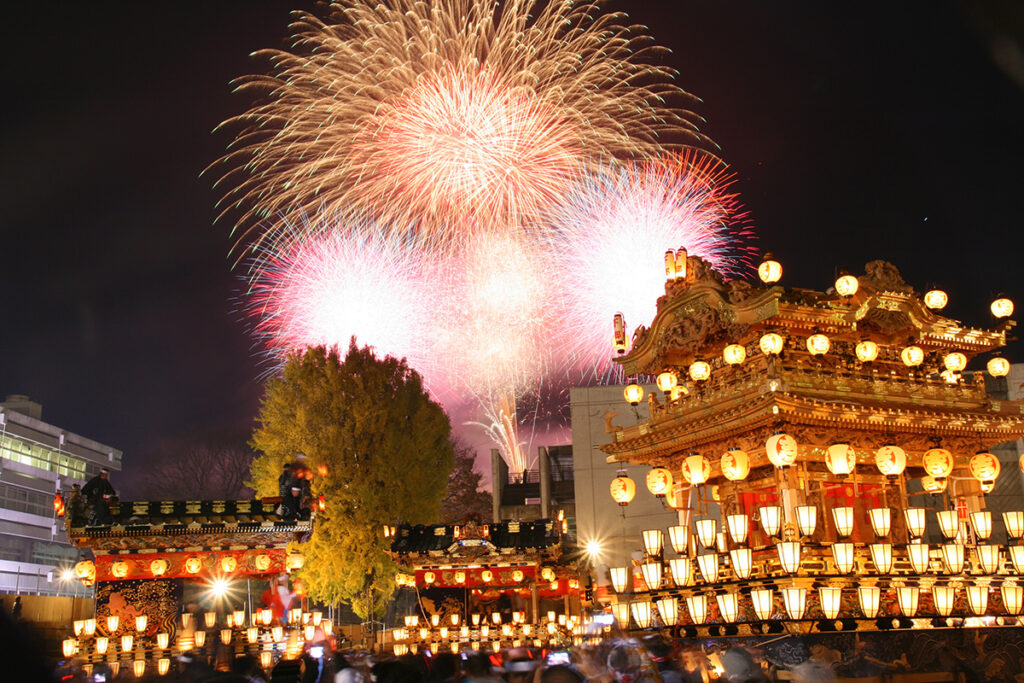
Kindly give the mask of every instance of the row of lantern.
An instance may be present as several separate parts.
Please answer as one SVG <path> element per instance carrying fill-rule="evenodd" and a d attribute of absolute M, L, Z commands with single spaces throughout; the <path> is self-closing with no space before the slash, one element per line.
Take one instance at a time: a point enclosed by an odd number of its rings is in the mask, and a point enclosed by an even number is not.
<path fill-rule="evenodd" d="M 89 585 L 96 580 L 96 567 L 92 560 L 83 560 L 75 564 L 74 571 L 78 579 Z M 216 564 L 217 571 L 231 575 L 239 569 L 239 558 L 230 554 L 219 558 Z M 196 575 L 203 571 L 206 561 L 201 557 L 193 555 L 185 558 L 182 564 L 183 570 L 189 574 Z M 161 558 L 149 561 L 148 566 L 149 574 L 156 578 L 164 577 L 170 568 L 168 560 Z M 119 579 L 127 578 L 131 572 L 131 564 L 123 560 L 114 560 L 110 567 L 111 575 Z M 270 554 L 260 553 L 253 558 L 253 568 L 258 572 L 269 572 L 274 565 Z M 303 556 L 293 552 L 286 557 L 285 565 L 289 572 L 301 568 L 303 563 Z"/>
<path fill-rule="evenodd" d="M 773 284 L 779 281 L 782 275 L 782 265 L 769 254 L 766 254 L 764 259 L 758 268 L 758 277 L 766 284 Z M 857 277 L 844 272 L 834 281 L 834 287 L 837 294 L 846 297 L 853 296 L 859 289 L 859 281 Z M 932 289 L 925 293 L 923 300 L 925 306 L 932 310 L 942 310 L 948 303 L 948 295 L 944 290 Z M 1010 299 L 1003 297 L 997 297 L 990 305 L 990 312 L 997 319 L 1009 318 L 1014 312 L 1014 304 Z M 666 255 L 666 273 L 668 277 L 669 265 L 669 251 Z M 682 274 L 685 278 L 685 266 Z M 676 279 L 670 275 L 669 279 Z M 685 250 L 683 256 L 685 262 Z"/>
<path fill-rule="evenodd" d="M 132 674 L 137 678 L 142 678 L 146 673 L 150 663 L 145 659 L 135 659 L 130 661 Z M 166 657 L 161 657 L 154 660 L 156 673 L 160 676 L 164 676 L 170 671 L 171 659 Z M 112 677 L 116 677 L 120 674 L 122 662 L 114 660 L 104 663 L 104 666 L 110 670 Z M 93 663 L 86 663 L 82 665 L 82 670 L 89 680 L 93 680 L 93 673 L 96 668 Z M 65 640 L 63 647 L 65 657 L 72 657 L 77 653 L 72 644 Z M 272 659 L 268 658 L 263 666 L 268 669 L 272 664 Z M 261 665 L 264 660 L 261 654 Z M 126 667 L 129 662 L 125 661 Z M 98 678 L 94 680 L 102 680 Z"/>
<path fill-rule="evenodd" d="M 796 462 L 800 446 L 792 435 L 777 432 L 766 441 L 766 455 L 773 466 L 780 469 L 791 466 Z M 956 459 L 948 449 L 935 447 L 923 452 L 921 465 L 930 479 L 939 482 L 941 490 L 945 490 L 944 481 L 953 471 Z M 983 492 L 990 491 L 1001 470 L 1000 460 L 992 453 L 981 451 L 972 456 L 968 464 L 969 473 L 982 485 Z M 855 449 L 848 444 L 842 443 L 826 447 L 824 461 L 829 471 L 841 479 L 853 474 L 857 461 Z M 895 479 L 905 471 L 908 459 L 904 448 L 889 444 L 876 450 L 874 460 L 879 471 L 888 478 Z M 722 455 L 719 464 L 723 476 L 731 482 L 746 479 L 750 471 L 749 454 L 745 451 L 737 448 L 728 450 Z M 692 454 L 684 458 L 681 469 L 684 479 L 692 486 L 704 484 L 710 479 L 712 471 L 710 459 L 700 454 Z M 673 489 L 674 479 L 672 472 L 665 467 L 655 467 L 646 474 L 645 482 L 649 492 L 658 497 L 670 495 Z M 620 505 L 628 505 L 635 497 L 636 485 L 625 470 L 619 470 L 610 485 L 610 495 Z M 1020 464 L 1024 471 L 1024 456 Z"/>
<path fill-rule="evenodd" d="M 616 620 L 624 627 L 628 626 L 631 617 L 640 629 L 650 628 L 654 622 L 654 607 L 662 625 L 666 627 L 675 626 L 681 622 L 680 601 L 673 595 L 654 600 L 639 600 L 613 603 L 612 608 Z M 777 615 L 792 620 L 807 619 L 807 588 L 792 586 L 779 589 L 785 614 Z M 777 617 L 775 590 L 769 587 L 751 588 L 749 598 L 751 608 L 758 621 L 767 621 Z M 818 605 L 825 619 L 838 619 L 841 613 L 843 587 L 822 586 L 817 589 Z M 880 586 L 861 586 L 855 588 L 860 608 L 860 618 L 875 619 L 879 617 L 882 593 Z M 935 615 L 942 617 L 951 617 L 955 604 L 958 590 L 957 586 L 936 584 L 930 587 Z M 893 586 L 900 615 L 907 618 L 918 616 L 921 588 L 915 585 Z M 1020 615 L 1024 602 L 1024 588 L 1012 582 L 1004 582 L 1000 587 L 1004 613 L 1008 616 Z M 736 623 L 740 617 L 740 595 L 737 591 L 714 594 L 721 620 L 725 623 Z M 703 592 L 686 596 L 683 601 L 692 623 L 698 625 L 707 623 L 709 615 L 709 596 Z M 988 593 L 991 587 L 984 585 L 964 586 L 970 611 L 976 616 L 985 616 L 988 609 Z"/>
<path fill-rule="evenodd" d="M 513 624 L 509 623 L 492 626 L 486 622 L 481 623 L 478 627 L 472 628 L 467 624 L 457 627 L 450 628 L 443 625 L 433 629 L 422 627 L 415 631 L 403 628 L 393 630 L 393 638 L 397 641 L 407 641 L 416 633 L 420 641 L 437 640 L 441 641 L 458 640 L 465 642 L 471 639 L 485 640 L 495 636 L 506 638 L 517 636 L 528 638 L 543 634 L 552 635 L 559 633 L 560 627 L 571 629 L 574 625 L 567 622 L 559 623 L 551 621 L 544 624 L 538 625 L 527 623 Z"/>
<path fill-rule="evenodd" d="M 460 622 L 464 622 L 460 614 L 452 612 L 445 617 L 437 613 L 432 614 L 429 619 L 430 626 L 436 629 L 449 623 L 453 627 L 458 627 Z M 573 622 L 578 618 L 572 615 L 560 614 L 552 610 L 547 612 L 547 622 L 562 625 Z M 488 625 L 488 616 L 474 611 L 470 616 L 469 621 L 474 629 Z M 419 626 L 420 616 L 415 614 L 404 616 L 404 625 L 406 630 L 414 630 Z M 526 611 L 512 611 L 511 616 L 511 624 L 516 625 L 526 624 Z M 495 626 L 501 626 L 503 617 L 501 611 L 492 611 L 489 616 Z M 463 626 L 468 627 L 468 623 L 463 623 Z"/>
<path fill-rule="evenodd" d="M 718 520 L 710 517 L 694 521 L 694 540 L 707 549 L 718 548 L 725 552 L 725 534 L 719 534 Z M 958 510 L 944 510 L 936 513 L 942 537 L 962 544 L 966 542 L 966 522 L 961 524 Z M 766 505 L 758 508 L 758 518 L 763 532 L 770 538 L 777 537 L 782 529 L 782 508 L 777 505 Z M 812 537 L 817 526 L 818 510 L 813 504 L 794 507 L 797 529 L 801 537 Z M 734 544 L 746 544 L 750 530 L 750 518 L 745 514 L 730 514 L 725 519 L 728 535 Z M 910 539 L 922 539 L 926 532 L 926 508 L 910 507 L 902 511 Z M 832 518 L 839 538 L 846 538 L 854 534 L 855 508 L 848 506 L 832 508 Z M 970 526 L 977 540 L 988 541 L 993 531 L 993 517 L 989 510 L 969 513 Z M 891 509 L 882 507 L 868 510 L 868 518 L 874 534 L 880 539 L 888 536 L 891 529 Z M 691 529 L 686 525 L 675 525 L 668 528 L 671 548 L 679 555 L 686 555 L 689 547 Z M 1020 540 L 1024 534 L 1024 511 L 1009 511 L 1001 513 L 1007 535 L 1011 540 Z M 659 529 L 646 529 L 641 534 L 645 551 L 649 557 L 662 555 L 665 534 Z"/>
<path fill-rule="evenodd" d="M 956 383 L 961 372 L 967 367 L 967 356 L 960 352 L 950 352 L 942 358 L 944 370 L 940 374 L 947 383 Z M 679 383 L 679 378 L 674 372 L 666 371 L 656 375 L 656 386 L 672 401 L 687 393 L 687 389 Z M 760 337 L 759 346 L 765 355 L 779 355 L 784 347 L 784 339 L 779 333 L 769 332 Z M 870 340 L 863 340 L 855 345 L 855 355 L 861 363 L 869 363 L 878 359 L 880 345 Z M 919 367 L 924 361 L 925 353 L 921 347 L 911 344 L 900 350 L 900 359 L 907 368 Z M 831 342 L 825 334 L 817 333 L 807 337 L 806 346 L 812 356 L 824 356 L 831 348 Z M 687 371 L 690 380 L 699 384 L 711 378 L 712 365 L 705 360 L 697 360 L 690 364 Z M 723 360 L 728 365 L 737 365 L 743 363 L 747 357 L 746 348 L 739 344 L 730 344 L 723 349 Z M 988 360 L 986 369 L 994 378 L 1009 375 L 1010 362 L 1001 356 L 996 356 Z M 623 391 L 625 399 L 632 405 L 638 405 L 644 395 L 644 388 L 634 381 L 626 385 Z"/>

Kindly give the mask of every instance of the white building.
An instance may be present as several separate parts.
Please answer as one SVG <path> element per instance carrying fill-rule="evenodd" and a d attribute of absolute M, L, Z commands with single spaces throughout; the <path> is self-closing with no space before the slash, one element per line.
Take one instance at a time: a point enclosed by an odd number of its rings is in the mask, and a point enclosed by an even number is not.
<path fill-rule="evenodd" d="M 23 396 L 11 395 L 0 406 L 0 593 L 17 593 L 39 595 L 91 595 L 91 589 L 85 589 L 78 580 L 65 580 L 64 574 L 78 559 L 79 551 L 69 543 L 62 520 L 57 520 L 54 508 L 54 495 L 60 491 L 66 497 L 74 483 L 83 484 L 105 467 L 112 471 L 121 470 L 122 451 L 66 431 L 42 421 L 42 406 Z"/>

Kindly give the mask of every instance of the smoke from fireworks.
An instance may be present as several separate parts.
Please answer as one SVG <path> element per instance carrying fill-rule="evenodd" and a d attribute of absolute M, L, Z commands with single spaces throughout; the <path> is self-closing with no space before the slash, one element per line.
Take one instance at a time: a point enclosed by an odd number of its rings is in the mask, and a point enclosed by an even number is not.
<path fill-rule="evenodd" d="M 358 0 L 335 0 L 330 7 L 335 25 L 301 12 L 292 26 L 293 52 L 269 50 L 256 53 L 271 62 L 272 75 L 243 78 L 239 89 L 261 96 L 263 102 L 225 124 L 240 130 L 223 162 L 228 169 L 221 181 L 233 186 L 221 201 L 225 211 L 239 214 L 238 227 L 252 231 L 254 244 L 273 236 L 259 232 L 259 221 L 270 216 L 364 209 L 390 225 L 407 225 L 410 218 L 439 241 L 454 239 L 472 226 L 504 228 L 530 220 L 542 202 L 552 200 L 577 168 L 580 149 L 601 158 L 638 156 L 660 152 L 659 135 L 700 141 L 692 114 L 679 106 L 692 99 L 671 83 L 672 69 L 644 63 L 653 47 L 640 28 L 623 24 L 624 14 L 601 13 L 594 2 L 523 0 L 392 0 L 373 4 Z"/>
<path fill-rule="evenodd" d="M 565 366 L 576 368 L 584 379 L 590 374 L 607 379 L 610 366 L 611 320 L 620 311 L 630 326 L 648 325 L 654 317 L 657 298 L 664 293 L 664 252 L 684 246 L 690 254 L 704 258 L 722 273 L 737 275 L 745 268 L 748 249 L 742 242 L 751 232 L 746 228 L 737 195 L 728 189 L 734 178 L 723 163 L 703 154 L 687 151 L 633 164 L 608 165 L 582 177 L 564 202 L 554 207 L 549 218 L 555 234 L 553 243 L 558 262 L 551 275 L 563 279 L 558 347 Z"/>

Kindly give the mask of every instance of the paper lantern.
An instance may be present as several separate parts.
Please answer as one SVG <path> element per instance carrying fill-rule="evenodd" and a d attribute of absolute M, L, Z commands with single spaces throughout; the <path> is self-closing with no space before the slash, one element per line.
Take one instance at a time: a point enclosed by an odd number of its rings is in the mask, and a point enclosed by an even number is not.
<path fill-rule="evenodd" d="M 227 573 L 231 573 L 236 570 L 238 565 L 237 560 L 234 556 L 225 556 L 220 559 L 220 565 L 223 572 Z"/>
<path fill-rule="evenodd" d="M 854 522 L 854 508 L 847 506 L 833 508 L 832 512 L 837 532 L 840 537 L 847 537 L 852 533 Z"/>
<path fill-rule="evenodd" d="M 129 572 L 129 564 L 124 561 L 115 561 L 111 566 L 111 574 L 117 578 L 125 578 Z"/>
<path fill-rule="evenodd" d="M 647 529 L 642 531 L 641 535 L 646 553 L 650 556 L 655 556 L 661 554 L 664 535 L 660 529 Z M 544 568 L 551 572 L 551 577 L 542 577 L 549 581 L 554 580 L 554 571 L 550 568 Z"/>
<path fill-rule="evenodd" d="M 784 350 L 784 340 L 782 336 L 772 331 L 761 336 L 759 340 L 759 347 L 763 354 L 768 355 L 778 355 Z"/>
<path fill-rule="evenodd" d="M 687 608 L 693 623 L 698 625 L 705 623 L 707 616 L 707 599 L 705 594 L 701 593 L 686 597 Z"/>
<path fill-rule="evenodd" d="M 891 478 L 895 478 L 902 474 L 905 469 L 907 460 L 905 451 L 901 447 L 893 445 L 887 445 L 880 448 L 876 451 L 875 458 L 876 465 L 881 473 L 886 476 Z"/>
<path fill-rule="evenodd" d="M 997 457 L 990 453 L 982 451 L 973 456 L 969 462 L 969 471 L 974 478 L 979 481 L 995 481 L 999 475 L 1001 467 L 1000 462 Z"/>
<path fill-rule="evenodd" d="M 959 532 L 959 518 L 957 510 L 944 510 L 937 512 L 936 516 L 941 530 L 944 536 L 948 539 L 955 538 Z"/>
<path fill-rule="evenodd" d="M 780 280 L 782 273 L 782 267 L 779 262 L 771 258 L 770 254 L 766 254 L 765 260 L 758 266 L 758 277 L 766 284 L 772 284 Z"/>
<path fill-rule="evenodd" d="M 751 575 L 753 557 L 751 548 L 739 548 L 734 549 L 729 552 L 731 566 L 735 575 L 741 579 L 747 579 Z"/>
<path fill-rule="evenodd" d="M 751 589 L 751 600 L 755 614 L 760 620 L 765 621 L 770 619 L 774 610 L 773 589 L 757 588 Z"/>
<path fill-rule="evenodd" d="M 689 584 L 692 577 L 692 564 L 690 558 L 675 558 L 669 561 L 669 566 L 673 581 L 676 587 L 684 587 Z"/>
<path fill-rule="evenodd" d="M 736 621 L 739 609 L 738 604 L 738 594 L 734 592 L 729 592 L 716 595 L 716 600 L 718 604 L 720 614 L 723 620 L 728 623 L 732 623 Z"/>
<path fill-rule="evenodd" d="M 766 443 L 766 454 L 771 463 L 777 468 L 781 468 L 789 466 L 795 462 L 798 454 L 798 444 L 795 438 L 788 434 L 782 433 L 777 433 L 770 437 Z"/>
<path fill-rule="evenodd" d="M 678 603 L 676 597 L 667 597 L 656 600 L 657 609 L 663 623 L 666 627 L 670 627 L 676 625 L 678 621 Z"/>
<path fill-rule="evenodd" d="M 738 449 L 731 449 L 722 456 L 720 463 L 721 471 L 726 478 L 731 481 L 735 481 L 745 479 L 748 475 L 750 470 L 749 463 L 749 456 L 745 451 Z"/>
<path fill-rule="evenodd" d="M 900 357 L 903 363 L 908 367 L 915 367 L 921 365 L 924 359 L 924 351 L 919 347 L 915 345 L 906 346 L 901 352 Z"/>
<path fill-rule="evenodd" d="M 629 567 L 609 567 L 610 580 L 614 589 L 618 594 L 624 592 L 628 582 L 629 576 Z"/>
<path fill-rule="evenodd" d="M 965 545 L 957 543 L 948 543 L 941 546 L 942 558 L 948 573 L 953 574 L 957 574 L 962 573 L 965 560 Z"/>
<path fill-rule="evenodd" d="M 813 536 L 816 527 L 817 511 L 817 507 L 813 505 L 806 505 L 802 506 L 797 506 L 795 510 L 798 528 L 802 536 Z"/>
<path fill-rule="evenodd" d="M 1010 368 L 1010 364 L 1008 360 L 1002 357 L 992 357 L 987 364 L 987 369 L 990 374 L 995 377 L 1002 377 L 1008 375 Z"/>
<path fill-rule="evenodd" d="M 801 544 L 798 542 L 781 542 L 777 544 L 777 553 L 783 570 L 790 574 L 796 573 L 799 569 L 801 557 Z"/>
<path fill-rule="evenodd" d="M 643 398 L 644 394 L 644 389 L 638 384 L 633 382 L 624 387 L 624 399 L 633 406 L 637 406 Z"/>
<path fill-rule="evenodd" d="M 1007 318 L 1013 314 L 1014 310 L 1014 304 L 1009 298 L 998 298 L 992 302 L 990 309 L 993 316 L 999 319 Z"/>
<path fill-rule="evenodd" d="M 812 355 L 817 356 L 826 354 L 830 348 L 830 340 L 826 335 L 820 333 L 809 336 L 806 342 L 806 346 L 808 350 Z"/>
<path fill-rule="evenodd" d="M 879 610 L 880 598 L 880 588 L 873 586 L 862 586 L 858 588 L 858 598 L 861 610 L 865 618 L 872 619 L 876 617 Z"/>
<path fill-rule="evenodd" d="M 704 361 L 696 361 L 689 366 L 689 375 L 692 380 L 696 382 L 700 382 L 708 380 L 711 375 L 711 365 Z"/>
<path fill-rule="evenodd" d="M 673 485 L 673 477 L 671 473 L 668 469 L 661 467 L 655 467 L 646 474 L 645 481 L 647 488 L 651 494 L 659 497 L 663 497 L 671 493 Z"/>
<path fill-rule="evenodd" d="M 761 525 L 766 535 L 770 537 L 777 535 L 781 525 L 781 508 L 778 506 L 761 506 L 758 511 Z"/>
<path fill-rule="evenodd" d="M 150 562 L 149 568 L 154 577 L 159 577 L 164 575 L 168 568 L 168 562 L 163 559 L 158 559 Z"/>
<path fill-rule="evenodd" d="M 923 543 L 911 543 L 906 546 L 908 557 L 912 567 L 916 573 L 921 574 L 927 571 L 930 563 L 930 545 Z"/>
<path fill-rule="evenodd" d="M 1010 538 L 1016 540 L 1020 539 L 1024 533 L 1024 511 L 1008 511 L 1003 513 L 1003 518 L 1007 533 Z"/>
<path fill-rule="evenodd" d="M 684 477 L 693 487 L 707 482 L 711 474 L 711 466 L 708 458 L 702 455 L 695 454 L 687 457 L 684 462 L 682 470 Z"/>
<path fill-rule="evenodd" d="M 1019 615 L 1024 604 L 1024 588 L 1018 585 L 1004 582 L 1001 587 L 1002 600 L 1005 612 L 1009 615 Z"/>
<path fill-rule="evenodd" d="M 832 474 L 842 478 L 849 476 L 853 472 L 856 462 L 855 451 L 847 444 L 833 444 L 826 449 L 825 462 L 827 467 Z"/>
<path fill-rule="evenodd" d="M 735 544 L 741 544 L 745 543 L 749 532 L 749 518 L 744 514 L 734 514 L 726 516 L 726 520 L 729 534 Z"/>
<path fill-rule="evenodd" d="M 724 362 L 730 365 L 737 365 L 743 363 L 746 358 L 746 352 L 745 347 L 739 344 L 730 344 L 723 349 L 723 358 Z"/>
<path fill-rule="evenodd" d="M 873 508 L 868 511 L 870 521 L 875 535 L 881 538 L 888 535 L 891 527 L 891 509 L 887 508 Z"/>
<path fill-rule="evenodd" d="M 920 588 L 916 586 L 902 586 L 897 588 L 897 600 L 901 613 L 906 617 L 913 617 L 916 613 L 918 608 Z"/>
<path fill-rule="evenodd" d="M 678 386 L 678 379 L 673 372 L 666 371 L 657 375 L 656 382 L 658 389 L 667 394 L 671 393 L 672 390 Z"/>
<path fill-rule="evenodd" d="M 786 610 L 790 618 L 796 620 L 802 619 L 806 606 L 806 588 L 800 588 L 790 587 L 782 589 L 783 601 Z"/>
<path fill-rule="evenodd" d="M 859 288 L 859 281 L 855 276 L 846 274 L 840 277 L 835 281 L 835 289 L 837 294 L 844 297 L 851 296 L 857 292 Z"/>
<path fill-rule="evenodd" d="M 652 603 L 649 601 L 636 601 L 629 604 L 635 622 L 641 629 L 645 629 L 649 627 L 651 622 L 651 617 Z"/>
<path fill-rule="evenodd" d="M 628 338 L 626 333 L 624 317 L 622 313 L 615 313 L 613 317 L 613 347 L 618 354 L 624 354 L 628 349 Z"/>
<path fill-rule="evenodd" d="M 701 574 L 705 582 L 711 584 L 717 582 L 719 572 L 718 553 L 709 553 L 697 556 L 697 563 Z"/>
<path fill-rule="evenodd" d="M 198 557 L 193 556 L 186 559 L 184 565 L 186 571 L 191 574 L 197 574 L 202 568 L 202 560 Z"/>
<path fill-rule="evenodd" d="M 689 532 L 688 526 L 680 525 L 674 525 L 668 528 L 670 543 L 675 553 L 680 554 L 685 554 L 688 546 Z"/>
<path fill-rule="evenodd" d="M 947 479 L 943 478 L 937 478 L 930 476 L 926 476 L 921 478 L 921 483 L 924 491 L 933 495 L 938 495 L 944 492 L 947 486 Z"/>
<path fill-rule="evenodd" d="M 827 619 L 836 619 L 840 610 L 842 589 L 837 587 L 819 587 L 819 599 L 821 608 L 823 613 Z"/>
<path fill-rule="evenodd" d="M 949 476 L 953 469 L 954 461 L 952 454 L 948 450 L 941 448 L 932 448 L 925 452 L 922 459 L 922 464 L 927 474 L 937 479 L 942 479 Z"/>
<path fill-rule="evenodd" d="M 855 349 L 855 353 L 858 360 L 863 363 L 872 362 L 877 359 L 879 348 L 876 342 L 869 340 L 863 340 L 856 345 Z"/>
<path fill-rule="evenodd" d="M 831 545 L 833 557 L 836 564 L 837 570 L 840 574 L 845 574 L 851 572 L 854 562 L 854 544 L 849 542 L 838 542 Z"/>
<path fill-rule="evenodd" d="M 948 295 L 943 291 L 938 289 L 934 289 L 927 292 L 924 296 L 924 302 L 926 307 L 933 310 L 941 310 L 948 304 Z"/>
<path fill-rule="evenodd" d="M 641 575 L 648 590 L 657 590 L 661 587 L 662 569 L 662 564 L 659 562 L 649 562 L 641 565 Z"/>
<path fill-rule="evenodd" d="M 708 518 L 710 519 L 702 519 L 695 522 L 696 535 L 702 546 L 710 548 L 715 545 L 717 538 L 717 520 Z"/>
<path fill-rule="evenodd" d="M 622 507 L 627 505 L 635 498 L 636 488 L 635 483 L 624 471 L 620 471 L 618 476 L 611 481 L 610 488 L 611 498 Z"/>
<path fill-rule="evenodd" d="M 966 588 L 969 606 L 973 614 L 977 616 L 983 616 L 987 608 L 988 586 L 984 585 L 968 585 Z"/>
<path fill-rule="evenodd" d="M 967 363 L 967 358 L 963 353 L 957 352 L 953 352 L 944 356 L 943 361 L 944 367 L 951 372 L 956 373 L 963 371 Z"/>

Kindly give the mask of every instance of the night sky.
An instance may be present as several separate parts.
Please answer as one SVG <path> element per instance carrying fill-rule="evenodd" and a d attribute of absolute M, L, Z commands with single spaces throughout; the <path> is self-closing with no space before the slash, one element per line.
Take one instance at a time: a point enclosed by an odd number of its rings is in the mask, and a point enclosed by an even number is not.
<path fill-rule="evenodd" d="M 44 420 L 125 451 L 126 471 L 114 478 L 128 498 L 147 461 L 171 440 L 195 441 L 248 432 L 262 392 L 261 367 L 235 304 L 239 283 L 228 256 L 228 224 L 214 225 L 216 193 L 199 173 L 220 155 L 230 138 L 213 127 L 250 103 L 231 93 L 230 80 L 263 67 L 247 56 L 258 48 L 284 46 L 289 10 L 314 7 L 303 0 L 97 3 L 30 3 L 5 15 L 2 128 L 2 327 L 0 338 L 0 394 L 24 393 L 44 404 Z M 919 290 L 936 283 L 951 293 L 948 314 L 972 324 L 988 325 L 987 302 L 1002 291 L 1024 306 L 1020 277 L 1020 199 L 1024 185 L 1024 18 L 1016 3 L 885 2 L 863 3 L 617 0 L 609 6 L 625 10 L 674 52 L 664 60 L 680 71 L 680 85 L 704 100 L 696 109 L 733 170 L 765 250 L 773 251 L 785 268 L 784 284 L 825 289 L 843 265 L 857 272 L 875 257 L 893 261 Z"/>

